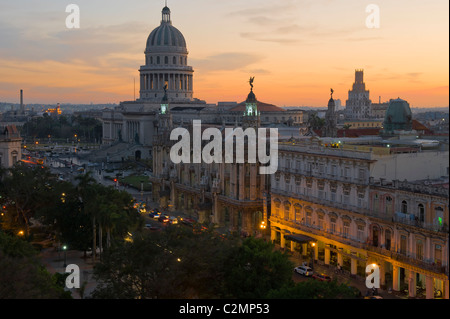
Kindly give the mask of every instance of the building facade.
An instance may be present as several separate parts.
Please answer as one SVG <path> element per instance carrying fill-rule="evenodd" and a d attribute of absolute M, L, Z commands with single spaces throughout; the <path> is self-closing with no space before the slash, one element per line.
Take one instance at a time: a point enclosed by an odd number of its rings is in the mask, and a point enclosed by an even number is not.
<path fill-rule="evenodd" d="M 14 125 L 8 125 L 4 127 L 0 127 L 0 168 L 10 168 L 20 160 L 21 160 L 21 147 L 22 139 L 18 130 Z"/>
<path fill-rule="evenodd" d="M 271 213 L 269 221 L 271 232 L 271 239 L 282 247 L 306 256 L 313 254 L 315 260 L 325 265 L 335 266 L 340 265 L 352 275 L 365 276 L 366 265 L 375 263 L 380 267 L 382 287 L 398 291 L 407 289 L 410 297 L 416 297 L 419 291 L 424 291 L 425 298 L 433 298 L 438 290 L 448 299 L 448 174 L 441 182 L 446 188 L 423 184 L 426 182 L 401 182 L 380 174 L 378 157 L 371 152 L 329 148 L 317 142 L 300 145 L 279 145 L 279 170 L 271 179 Z M 429 171 L 430 178 L 439 179 L 441 170 Z M 422 179 L 428 181 L 422 172 Z"/>

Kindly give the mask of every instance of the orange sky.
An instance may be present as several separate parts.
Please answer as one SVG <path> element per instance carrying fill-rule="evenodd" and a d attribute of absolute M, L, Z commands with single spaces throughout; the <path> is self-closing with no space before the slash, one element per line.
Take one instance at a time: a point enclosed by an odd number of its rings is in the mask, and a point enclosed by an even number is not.
<path fill-rule="evenodd" d="M 330 87 L 335 90 L 335 98 L 341 99 L 343 106 L 354 79 L 354 69 L 364 69 L 366 85 L 374 102 L 400 97 L 408 101 L 412 107 L 448 106 L 449 93 L 449 0 L 382 0 L 376 1 L 354 0 L 229 0 L 225 1 L 205 0 L 169 0 L 173 24 L 185 35 L 189 52 L 188 63 L 194 67 L 194 96 L 210 103 L 244 100 L 249 91 L 248 78 L 255 75 L 255 94 L 259 100 L 281 106 L 325 106 L 329 98 Z M 138 92 L 139 76 L 138 70 L 144 59 L 145 43 L 150 32 L 159 25 L 164 1 L 131 0 L 126 4 L 122 1 L 77 1 L 81 11 L 81 29 L 68 30 L 65 26 L 65 5 L 51 0 L 22 0 L 19 4 L 9 3 L 0 5 L 0 101 L 19 103 L 19 89 L 24 89 L 25 103 L 116 103 L 133 99 L 133 82 L 135 78 Z M 366 28 L 366 6 L 375 2 L 380 8 L 380 29 Z"/>

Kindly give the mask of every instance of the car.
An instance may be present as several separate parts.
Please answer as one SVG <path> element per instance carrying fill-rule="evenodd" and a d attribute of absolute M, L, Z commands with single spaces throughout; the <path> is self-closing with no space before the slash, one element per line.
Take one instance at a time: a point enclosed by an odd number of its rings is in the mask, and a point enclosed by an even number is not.
<path fill-rule="evenodd" d="M 178 224 L 178 218 L 173 216 L 172 215 L 169 219 L 169 223 L 173 225 L 176 224 Z"/>
<path fill-rule="evenodd" d="M 149 217 L 155 219 L 159 219 L 161 215 L 161 213 L 159 212 L 153 212 L 149 214 Z"/>
<path fill-rule="evenodd" d="M 297 274 L 303 275 L 309 277 L 313 275 L 313 271 L 310 267 L 306 266 L 299 266 L 294 269 L 294 272 L 299 273 Z"/>
<path fill-rule="evenodd" d="M 170 218 L 170 217 L 166 215 L 162 215 L 158 218 L 159 222 L 165 223 L 169 222 Z"/>
<path fill-rule="evenodd" d="M 330 281 L 332 280 L 331 277 L 325 274 L 316 274 L 312 275 L 312 278 L 316 280 L 323 281 L 331 282 Z"/>
<path fill-rule="evenodd" d="M 195 222 L 195 220 L 189 218 L 185 218 L 180 221 L 184 224 L 188 225 L 189 226 L 193 226 L 193 225 Z"/>
<path fill-rule="evenodd" d="M 145 229 L 155 231 L 160 230 L 160 228 L 152 225 L 150 224 L 146 224 L 144 227 Z"/>

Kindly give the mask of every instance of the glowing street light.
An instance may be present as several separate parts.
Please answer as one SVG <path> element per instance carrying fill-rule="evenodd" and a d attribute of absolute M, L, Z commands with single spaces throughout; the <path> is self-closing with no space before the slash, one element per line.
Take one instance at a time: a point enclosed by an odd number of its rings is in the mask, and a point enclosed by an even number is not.
<path fill-rule="evenodd" d="M 65 244 L 62 248 L 64 252 L 64 263 L 63 267 L 67 267 L 67 260 L 66 255 L 67 247 Z"/>

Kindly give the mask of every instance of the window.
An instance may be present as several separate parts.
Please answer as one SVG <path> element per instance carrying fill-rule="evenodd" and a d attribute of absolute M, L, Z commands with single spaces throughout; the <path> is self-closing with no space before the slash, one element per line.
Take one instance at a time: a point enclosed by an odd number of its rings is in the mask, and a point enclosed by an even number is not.
<path fill-rule="evenodd" d="M 160 57 L 158 55 L 157 60 L 157 64 L 160 64 Z"/>
<path fill-rule="evenodd" d="M 307 212 L 306 217 L 306 223 L 307 225 L 311 225 L 312 223 L 312 212 Z"/>
<path fill-rule="evenodd" d="M 373 209 L 376 215 L 379 211 L 379 206 L 380 208 L 379 202 L 379 198 L 378 194 L 375 194 L 373 198 Z"/>
<path fill-rule="evenodd" d="M 343 237 L 347 237 L 349 236 L 350 228 L 350 223 L 348 222 L 344 222 L 343 225 Z"/>
<path fill-rule="evenodd" d="M 400 239 L 400 253 L 402 254 L 406 254 L 406 246 L 407 240 L 406 236 L 402 235 Z"/>
<path fill-rule="evenodd" d="M 359 169 L 359 173 L 358 178 L 362 181 L 366 180 L 365 179 L 365 170 L 363 169 Z"/>
<path fill-rule="evenodd" d="M 362 225 L 358 225 L 357 228 L 357 237 L 358 241 L 363 242 L 364 240 L 364 233 L 365 227 Z"/>
<path fill-rule="evenodd" d="M 441 227 L 443 226 L 443 208 L 441 207 L 435 207 L 435 225 Z"/>
<path fill-rule="evenodd" d="M 166 55 L 165 58 L 164 62 L 165 61 L 164 63 L 166 64 L 169 64 L 169 59 Z"/>
<path fill-rule="evenodd" d="M 406 201 L 402 201 L 401 207 L 401 211 L 403 214 L 407 214 L 408 212 L 408 205 Z"/>
<path fill-rule="evenodd" d="M 336 218 L 331 218 L 330 221 L 330 227 L 331 225 L 330 231 L 333 233 L 337 232 L 336 231 Z"/>
<path fill-rule="evenodd" d="M 392 208 L 393 202 L 392 198 L 388 196 L 387 198 L 386 196 L 386 201 L 385 210 L 387 215 L 392 215 Z"/>
<path fill-rule="evenodd" d="M 391 232 L 390 230 L 386 230 L 385 233 L 385 248 L 388 250 L 390 250 L 391 246 Z"/>
<path fill-rule="evenodd" d="M 319 215 L 318 218 L 318 225 L 319 229 L 323 229 L 324 227 L 324 219 L 323 215 Z"/>
<path fill-rule="evenodd" d="M 294 211 L 295 215 L 295 222 L 297 222 L 297 223 L 301 221 L 301 211 L 300 207 L 295 207 Z"/>
<path fill-rule="evenodd" d="M 423 260 L 423 244 L 422 240 L 418 240 L 416 243 L 416 258 L 419 260 Z"/>
<path fill-rule="evenodd" d="M 436 264 L 441 265 L 442 259 L 442 246 L 438 244 L 436 244 L 435 247 L 435 251 L 434 260 Z"/>
<path fill-rule="evenodd" d="M 176 62 L 176 57 L 173 57 L 173 63 L 175 66 Z"/>
<path fill-rule="evenodd" d="M 419 216 L 418 217 L 420 222 L 424 222 L 425 220 L 425 209 L 423 204 L 419 204 L 418 207 L 418 212 Z"/>

